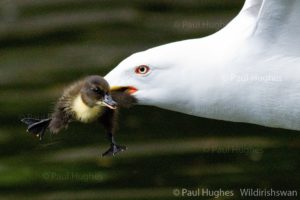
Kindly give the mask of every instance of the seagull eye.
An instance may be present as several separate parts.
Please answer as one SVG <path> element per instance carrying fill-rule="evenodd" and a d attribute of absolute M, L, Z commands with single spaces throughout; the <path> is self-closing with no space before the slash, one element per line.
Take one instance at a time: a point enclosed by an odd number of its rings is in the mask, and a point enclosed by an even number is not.
<path fill-rule="evenodd" d="M 141 65 L 139 66 L 135 69 L 135 73 L 138 74 L 143 75 L 147 74 L 150 70 L 151 69 L 147 66 L 145 65 Z"/>

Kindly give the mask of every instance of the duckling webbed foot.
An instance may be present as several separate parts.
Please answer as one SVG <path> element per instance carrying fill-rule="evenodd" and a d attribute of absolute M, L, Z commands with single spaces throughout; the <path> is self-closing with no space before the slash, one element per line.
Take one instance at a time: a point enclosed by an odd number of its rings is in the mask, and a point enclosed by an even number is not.
<path fill-rule="evenodd" d="M 24 123 L 28 125 L 27 132 L 32 134 L 39 138 L 41 140 L 42 140 L 46 130 L 48 127 L 51 120 L 51 118 L 43 119 L 25 118 L 21 120 Z"/>
<path fill-rule="evenodd" d="M 118 153 L 121 152 L 125 151 L 127 148 L 126 146 L 122 146 L 117 144 L 112 133 L 110 132 L 106 135 L 108 135 L 108 138 L 111 144 L 110 148 L 102 154 L 103 158 L 105 156 L 113 156 Z"/>
<path fill-rule="evenodd" d="M 111 144 L 110 148 L 102 154 L 103 158 L 105 156 L 113 156 L 118 153 L 121 152 L 125 151 L 127 148 L 126 146 L 122 146 L 115 144 Z"/>

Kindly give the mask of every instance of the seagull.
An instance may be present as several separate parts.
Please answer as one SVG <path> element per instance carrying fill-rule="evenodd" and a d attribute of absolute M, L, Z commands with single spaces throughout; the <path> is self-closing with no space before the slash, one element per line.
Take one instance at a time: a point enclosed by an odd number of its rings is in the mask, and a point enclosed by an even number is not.
<path fill-rule="evenodd" d="M 200 117 L 236 122 L 250 123 L 269 127 L 296 130 L 300 131 L 300 11 L 300 0 L 246 0 L 242 9 L 236 17 L 221 30 L 207 37 L 180 41 L 167 44 L 136 53 L 123 60 L 120 64 L 105 76 L 110 85 L 112 90 L 121 90 L 126 91 L 138 99 L 138 104 L 153 106 Z"/>

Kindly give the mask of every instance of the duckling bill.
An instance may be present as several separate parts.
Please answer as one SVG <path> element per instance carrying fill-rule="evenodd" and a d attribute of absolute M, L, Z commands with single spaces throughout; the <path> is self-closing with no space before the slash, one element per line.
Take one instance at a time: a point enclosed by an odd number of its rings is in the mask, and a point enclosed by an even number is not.
<path fill-rule="evenodd" d="M 120 107 L 129 107 L 136 103 L 136 99 L 127 93 L 121 92 L 110 92 L 110 88 L 108 82 L 100 76 L 93 75 L 95 76 L 89 76 L 75 83 L 66 89 L 61 97 L 56 104 L 54 111 L 49 118 L 43 119 L 25 118 L 20 121 L 28 125 L 27 132 L 32 133 L 42 139 L 47 128 L 51 133 L 56 134 L 62 130 L 67 128 L 69 123 L 73 121 L 78 121 L 84 123 L 89 123 L 97 121 L 101 123 L 104 127 L 108 138 L 110 142 L 110 148 L 101 155 L 106 156 L 112 156 L 119 152 L 126 150 L 126 147 L 117 144 L 114 137 L 115 130 L 117 123 L 117 114 Z"/>

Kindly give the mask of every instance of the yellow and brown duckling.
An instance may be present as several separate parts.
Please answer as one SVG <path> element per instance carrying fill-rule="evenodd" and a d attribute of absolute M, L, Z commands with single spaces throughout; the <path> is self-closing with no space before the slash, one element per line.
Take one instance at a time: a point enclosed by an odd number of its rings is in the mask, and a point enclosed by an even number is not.
<path fill-rule="evenodd" d="M 106 80 L 100 76 L 95 75 L 89 76 L 73 84 L 65 90 L 62 96 L 57 102 L 53 113 L 52 113 L 50 118 L 45 119 L 23 118 L 21 121 L 28 125 L 27 131 L 37 136 L 41 139 L 48 128 L 51 133 L 56 134 L 62 130 L 67 128 L 68 124 L 73 121 L 78 121 L 84 123 L 89 123 L 97 121 L 101 123 L 104 127 L 107 135 L 111 144 L 110 148 L 101 155 L 106 156 L 110 156 L 122 151 L 126 150 L 126 146 L 121 146 L 117 144 L 114 138 L 114 134 L 117 122 L 116 120 L 119 107 L 129 107 L 136 103 L 136 99 L 129 94 L 122 92 L 110 92 L 110 87 Z"/>

